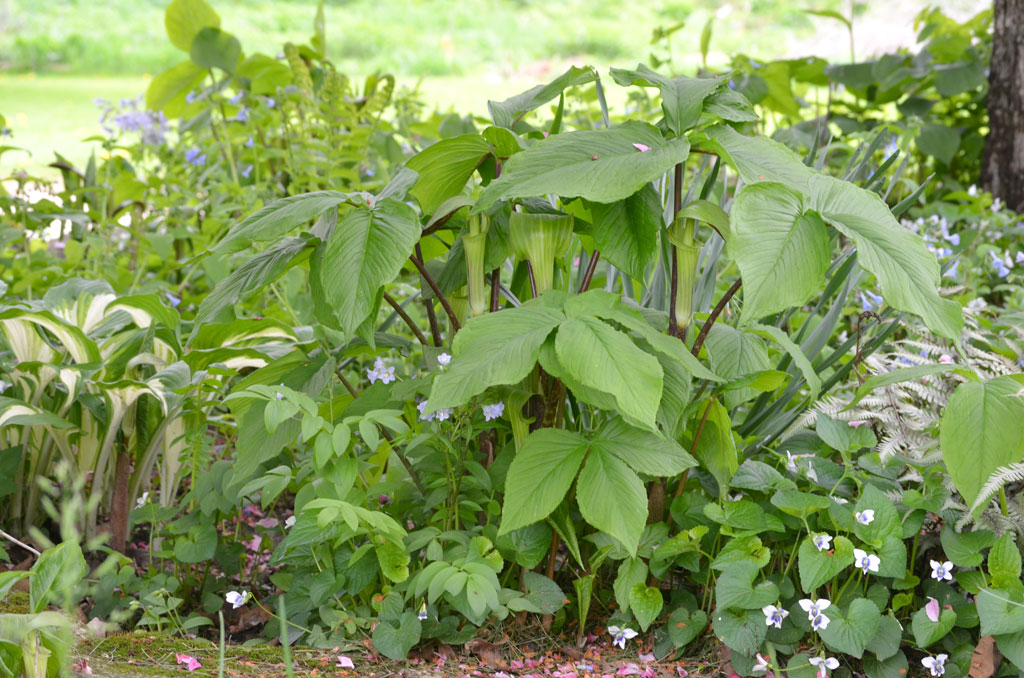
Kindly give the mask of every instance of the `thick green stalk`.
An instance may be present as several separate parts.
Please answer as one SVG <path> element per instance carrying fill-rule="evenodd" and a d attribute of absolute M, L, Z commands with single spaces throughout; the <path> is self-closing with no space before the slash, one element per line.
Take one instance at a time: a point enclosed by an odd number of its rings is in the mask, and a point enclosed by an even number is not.
<path fill-rule="evenodd" d="M 537 295 L 553 287 L 554 262 L 562 257 L 567 250 L 571 241 L 573 230 L 573 215 L 536 214 L 513 212 L 510 218 L 510 233 L 512 246 L 517 256 L 530 262 Z"/>
<path fill-rule="evenodd" d="M 472 215 L 469 220 L 469 233 L 462 236 L 467 268 L 467 281 L 469 305 L 472 315 L 477 316 L 481 315 L 487 311 L 487 294 L 484 268 L 486 239 L 489 223 L 486 214 Z"/>
<path fill-rule="evenodd" d="M 695 223 L 691 220 L 677 218 L 668 231 L 668 239 L 674 245 L 676 274 L 675 279 L 674 309 L 678 336 L 683 336 L 692 320 L 693 310 L 693 295 L 696 278 L 697 265 L 701 247 L 694 240 Z"/>

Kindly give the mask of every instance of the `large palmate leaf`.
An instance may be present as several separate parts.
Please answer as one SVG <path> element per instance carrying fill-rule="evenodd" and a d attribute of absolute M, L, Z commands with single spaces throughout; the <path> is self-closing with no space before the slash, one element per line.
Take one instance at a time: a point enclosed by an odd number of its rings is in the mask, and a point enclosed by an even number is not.
<path fill-rule="evenodd" d="M 175 118 L 180 116 L 187 102 L 186 96 L 197 87 L 208 73 L 189 59 L 159 74 L 153 78 L 146 90 L 146 108 L 156 111 L 162 111 L 169 118 Z"/>
<path fill-rule="evenodd" d="M 635 471 L 654 476 L 669 476 L 678 474 L 687 469 L 695 466 L 699 463 L 681 446 L 673 440 L 668 440 L 648 431 L 631 426 L 619 418 L 613 418 L 600 429 L 591 442 L 592 446 L 617 456 Z"/>
<path fill-rule="evenodd" d="M 644 485 L 636 474 L 622 460 L 598 447 L 592 447 L 577 484 L 577 499 L 581 514 L 588 523 L 618 539 L 631 555 L 635 555 L 648 515 L 647 499 Z"/>
<path fill-rule="evenodd" d="M 420 152 L 406 163 L 406 167 L 417 172 L 419 176 L 410 193 L 419 201 L 425 214 L 433 214 L 442 203 L 461 192 L 470 176 L 483 161 L 493 150 L 490 144 L 479 135 L 471 134 L 441 140 Z"/>
<path fill-rule="evenodd" d="M 943 414 L 940 437 L 942 454 L 951 478 L 968 505 L 973 504 L 984 484 L 999 467 L 1021 461 L 1024 455 L 1024 398 L 1019 395 L 1024 389 L 1024 375 L 1008 375 L 982 382 L 966 382 L 957 387 Z"/>
<path fill-rule="evenodd" d="M 567 88 L 585 84 L 596 81 L 598 77 L 596 70 L 591 67 L 578 67 L 574 66 L 548 84 L 537 86 L 501 102 L 489 101 L 488 108 L 495 125 L 499 127 L 512 128 L 522 116 L 559 96 Z"/>
<path fill-rule="evenodd" d="M 940 270 L 936 257 L 928 251 L 920 237 L 902 227 L 878 195 L 836 178 L 825 175 L 804 165 L 794 153 L 780 144 L 764 137 L 746 137 L 727 127 L 716 127 L 701 133 L 699 145 L 720 154 L 736 167 L 743 181 L 750 184 L 764 181 L 782 183 L 802 193 L 808 200 L 808 208 L 818 212 L 824 220 L 856 243 L 860 264 L 877 278 L 886 301 L 896 309 L 919 315 L 932 331 L 958 341 L 963 323 L 959 303 L 940 298 L 937 290 Z"/>
<path fill-rule="evenodd" d="M 274 240 L 303 224 L 331 208 L 346 203 L 363 206 L 372 200 L 372 196 L 365 193 L 344 193 L 336 191 L 324 190 L 286 197 L 273 202 L 262 208 L 231 228 L 227 234 L 213 249 L 219 253 L 230 253 L 249 248 L 253 243 Z"/>
<path fill-rule="evenodd" d="M 228 73 L 235 73 L 242 51 L 241 44 L 235 36 L 219 28 L 207 26 L 199 30 L 194 37 L 190 50 L 190 57 L 194 63 L 207 70 L 216 67 Z"/>
<path fill-rule="evenodd" d="M 707 335 L 705 346 L 714 373 L 729 379 L 733 379 L 768 369 L 770 366 L 767 348 L 763 340 L 754 335 L 717 322 Z M 726 404 L 730 409 L 758 395 L 755 388 L 742 388 L 728 391 L 725 395 Z"/>
<path fill-rule="evenodd" d="M 548 516 L 560 503 L 568 491 L 587 452 L 589 441 L 574 432 L 558 429 L 540 429 L 530 434 L 524 441 L 510 465 L 507 477 L 500 535 L 536 522 Z"/>
<path fill-rule="evenodd" d="M 753 320 L 806 302 L 818 292 L 830 264 L 830 245 L 826 225 L 816 213 L 808 211 L 802 194 L 780 183 L 762 182 L 746 186 L 737 194 L 730 213 L 731 238 L 728 242 L 729 251 L 739 266 L 743 280 L 743 314 L 747 320 Z"/>
<path fill-rule="evenodd" d="M 648 87 L 658 87 L 662 97 L 662 106 L 667 127 L 677 136 L 696 125 L 703 111 L 705 99 L 725 84 L 725 80 L 710 78 L 693 78 L 682 76 L 671 78 L 656 72 L 645 65 L 641 64 L 634 70 L 611 68 L 611 74 L 617 83 L 622 86 L 637 85 Z"/>
<path fill-rule="evenodd" d="M 380 287 L 395 278 L 420 238 L 421 230 L 415 212 L 407 205 L 392 198 L 378 203 L 372 210 L 352 210 L 341 219 L 326 244 L 320 276 L 327 302 L 332 306 L 343 329 L 352 333 L 366 318 L 372 309 Z"/>
<path fill-rule="evenodd" d="M 554 343 L 558 361 L 574 380 L 586 386 L 613 396 L 624 418 L 635 425 L 656 431 L 656 419 L 663 386 L 663 371 L 656 358 L 640 349 L 629 337 L 595 317 L 568 318 L 560 326 Z"/>
<path fill-rule="evenodd" d="M 450 366 L 435 379 L 429 399 L 429 411 L 461 405 L 490 386 L 513 384 L 527 376 L 537 361 L 540 348 L 550 333 L 565 317 L 560 310 L 546 307 L 537 302 L 531 302 L 520 307 L 484 315 L 470 320 L 455 337 L 452 348 L 453 358 Z"/>
<path fill-rule="evenodd" d="M 636 194 L 614 203 L 589 203 L 593 221 L 592 234 L 595 246 L 603 257 L 635 279 L 644 279 L 645 267 L 654 257 L 658 242 L 658 235 L 664 224 L 662 215 L 663 209 L 657 192 L 652 185 L 647 185 Z"/>
<path fill-rule="evenodd" d="M 220 17 L 205 0 L 172 0 L 165 12 L 165 26 L 167 34 L 172 44 L 179 49 L 187 52 L 191 49 L 194 38 L 204 27 L 219 28 L 221 23 Z"/>
<path fill-rule="evenodd" d="M 506 163 L 501 176 L 487 187 L 473 209 L 476 213 L 485 210 L 499 200 L 531 197 L 553 194 L 566 197 L 582 197 L 593 202 L 610 203 L 629 197 L 679 163 L 687 159 L 690 144 L 683 138 L 666 140 L 655 126 L 636 121 L 629 121 L 611 129 L 576 131 L 552 136 L 515 155 Z"/>
<path fill-rule="evenodd" d="M 230 306 L 275 280 L 291 267 L 301 253 L 306 249 L 307 243 L 304 238 L 287 238 L 271 248 L 252 258 L 219 283 L 201 303 L 194 322 L 192 334 L 196 335 L 205 324 L 213 322 L 229 322 L 232 318 L 231 312 L 226 312 Z"/>

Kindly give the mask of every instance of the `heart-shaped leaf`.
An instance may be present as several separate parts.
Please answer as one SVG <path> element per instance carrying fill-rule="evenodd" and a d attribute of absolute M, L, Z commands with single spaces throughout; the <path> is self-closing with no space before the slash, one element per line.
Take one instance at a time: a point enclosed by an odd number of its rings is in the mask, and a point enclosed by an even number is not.
<path fill-rule="evenodd" d="M 685 608 L 677 608 L 669 618 L 666 624 L 666 628 L 673 645 L 677 648 L 684 647 L 702 633 L 708 622 L 707 614 L 702 610 L 689 611 Z"/>
<path fill-rule="evenodd" d="M 798 565 L 802 590 L 807 593 L 811 593 L 815 589 L 832 579 L 854 562 L 853 545 L 850 540 L 839 535 L 832 541 L 832 548 L 821 552 L 816 548 L 811 537 L 807 537 L 800 546 L 798 553 Z"/>
<path fill-rule="evenodd" d="M 942 609 L 938 621 L 934 622 L 929 619 L 926 610 L 923 606 L 914 615 L 912 619 L 912 631 L 917 645 L 921 648 L 926 648 L 946 636 L 952 629 L 957 619 L 957 615 L 952 609 Z"/>
<path fill-rule="evenodd" d="M 867 646 L 875 636 L 881 619 L 881 615 L 875 603 L 865 598 L 858 598 L 844 611 L 829 609 L 830 624 L 819 632 L 820 637 L 831 650 L 848 654 L 860 658 Z"/>
<path fill-rule="evenodd" d="M 373 629 L 372 638 L 374 648 L 382 654 L 395 661 L 401 661 L 405 659 L 410 649 L 420 640 L 421 630 L 421 623 L 414 612 L 408 611 L 403 613 L 397 627 L 388 622 L 381 622 Z"/>
<path fill-rule="evenodd" d="M 753 583 L 759 571 L 759 567 L 755 563 L 749 562 L 739 562 L 726 569 L 718 579 L 715 588 L 717 608 L 738 608 L 759 610 L 763 607 L 777 602 L 779 595 L 779 587 L 769 581 L 763 581 L 755 587 Z"/>
<path fill-rule="evenodd" d="M 661 591 L 654 587 L 648 587 L 641 583 L 633 585 L 629 598 L 630 607 L 642 630 L 646 631 L 659 614 L 663 606 L 663 599 Z"/>

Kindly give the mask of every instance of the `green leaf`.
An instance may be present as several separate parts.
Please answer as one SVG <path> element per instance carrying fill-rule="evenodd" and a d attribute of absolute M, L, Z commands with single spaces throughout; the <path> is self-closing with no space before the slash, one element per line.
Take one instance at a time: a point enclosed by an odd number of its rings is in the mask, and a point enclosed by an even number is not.
<path fill-rule="evenodd" d="M 624 86 L 635 85 L 659 88 L 662 98 L 662 106 L 667 127 L 678 137 L 685 131 L 696 125 L 702 113 L 704 100 L 725 84 L 725 80 L 710 78 L 693 78 L 682 76 L 671 78 L 660 74 L 640 63 L 635 70 L 611 68 L 611 74 L 617 84 Z"/>
<path fill-rule="evenodd" d="M 963 368 L 957 367 L 955 363 L 945 364 L 936 364 L 916 365 L 897 369 L 892 371 L 870 376 L 857 388 L 854 399 L 846 408 L 851 408 L 866 396 L 880 388 L 891 385 L 920 379 L 931 375 L 949 372 L 957 372 L 968 378 L 971 373 Z"/>
<path fill-rule="evenodd" d="M 789 355 L 793 362 L 800 371 L 808 386 L 811 400 L 817 398 L 821 388 L 821 380 L 813 366 L 801 347 L 796 344 L 784 331 L 777 327 L 768 325 L 752 324 L 747 329 L 751 332 L 760 336 L 764 336 L 772 340 Z"/>
<path fill-rule="evenodd" d="M 942 455 L 953 483 L 969 505 L 973 504 L 990 476 L 1000 468 L 1021 461 L 1024 456 L 1024 426 L 1019 425 L 1024 419 L 1024 400 L 1017 395 L 1024 386 L 1024 375 L 1008 375 L 981 382 L 968 381 L 959 385 L 947 404 L 943 413 L 940 436 Z M 985 508 L 979 505 L 976 513 Z"/>
<path fill-rule="evenodd" d="M 574 66 L 551 82 L 545 85 L 539 85 L 502 102 L 488 101 L 488 108 L 495 125 L 499 127 L 512 128 L 522 116 L 559 96 L 566 88 L 586 84 L 599 79 L 596 70 L 591 67 L 578 67 Z"/>
<path fill-rule="evenodd" d="M 473 210 L 477 212 L 486 210 L 497 201 L 553 194 L 564 197 L 581 197 L 593 202 L 610 203 L 629 197 L 679 163 L 685 161 L 689 152 L 689 143 L 684 139 L 666 140 L 655 126 L 636 121 L 629 121 L 611 129 L 586 130 L 554 135 L 513 156 L 503 168 L 502 175 L 485 189 Z M 633 144 L 640 144 L 650 149 L 644 152 Z"/>
<path fill-rule="evenodd" d="M 397 627 L 390 622 L 380 621 L 372 632 L 373 647 L 390 659 L 397 661 L 404 661 L 409 651 L 414 646 L 419 642 L 421 635 L 421 623 L 414 612 L 408 611 L 403 613 Z"/>
<path fill-rule="evenodd" d="M 541 429 L 535 431 L 527 437 L 513 459 L 507 475 L 500 533 L 504 534 L 516 529 L 536 522 L 548 516 L 558 505 L 567 493 L 586 454 L 589 444 L 587 440 L 575 433 L 561 429 Z"/>
<path fill-rule="evenodd" d="M 183 51 L 188 52 L 191 48 L 195 37 L 203 27 L 219 28 L 221 24 L 220 17 L 205 0 L 172 0 L 165 12 L 164 22 L 168 37 L 173 45 Z"/>
<path fill-rule="evenodd" d="M 616 603 L 624 613 L 629 611 L 629 601 L 632 590 L 635 585 L 644 583 L 648 575 L 648 566 L 642 559 L 633 557 L 623 559 L 618 568 L 616 577 L 613 587 Z"/>
<path fill-rule="evenodd" d="M 919 134 L 915 141 L 917 148 L 924 154 L 934 157 L 944 165 L 950 165 L 960 147 L 961 139 L 959 132 L 955 129 L 942 124 L 926 124 L 921 127 Z"/>
<path fill-rule="evenodd" d="M 230 253 L 249 248 L 253 243 L 276 240 L 295 228 L 306 224 L 315 217 L 326 211 L 343 203 L 363 205 L 372 195 L 360 193 L 345 193 L 324 190 L 290 196 L 273 202 L 247 217 L 231 228 L 227 234 L 216 246 L 213 250 L 219 253 Z"/>
<path fill-rule="evenodd" d="M 731 422 L 726 409 L 715 399 L 708 401 L 705 424 L 694 454 L 703 466 L 714 476 L 718 483 L 720 493 L 723 497 L 727 492 L 731 478 L 738 468 L 738 457 L 735 441 L 732 435 Z"/>
<path fill-rule="evenodd" d="M 962 568 L 975 568 L 983 562 L 982 551 L 995 543 L 996 537 L 992 531 L 986 530 L 978 530 L 970 532 L 957 533 L 948 521 L 943 527 L 940 536 L 943 551 L 946 557 L 956 566 Z"/>
<path fill-rule="evenodd" d="M 198 87 L 207 74 L 204 70 L 190 60 L 181 63 L 155 76 L 148 86 L 146 92 L 146 109 L 163 112 L 169 118 L 175 118 L 180 116 L 187 102 L 187 94 Z"/>
<path fill-rule="evenodd" d="M 238 67 L 237 77 L 249 79 L 250 83 L 250 90 L 253 94 L 262 95 L 274 95 L 279 87 L 283 88 L 293 82 L 293 74 L 286 62 L 281 62 L 267 55 L 257 53 L 247 57 Z"/>
<path fill-rule="evenodd" d="M 764 607 L 778 602 L 779 594 L 779 587 L 771 581 L 762 581 L 755 587 L 753 583 L 761 570 L 755 562 L 743 561 L 734 564 L 724 570 L 717 580 L 715 587 L 715 599 L 717 608 L 737 608 L 755 610 L 760 610 Z"/>
<path fill-rule="evenodd" d="M 663 384 L 663 371 L 656 358 L 638 348 L 629 337 L 596 318 L 568 318 L 560 324 L 555 341 L 555 349 L 559 363 L 574 380 L 588 387 L 613 396 L 623 417 L 636 426 L 656 430 L 656 421 Z"/>
<path fill-rule="evenodd" d="M 989 573 L 996 588 L 1009 588 L 1021 582 L 1022 559 L 1018 547 L 1008 531 L 994 543 L 988 555 L 988 567 Z"/>
<path fill-rule="evenodd" d="M 917 645 L 923 649 L 942 639 L 951 631 L 957 619 L 957 615 L 953 610 L 942 608 L 938 622 L 933 622 L 928 618 L 926 609 L 922 607 L 912 617 L 912 631 Z"/>
<path fill-rule="evenodd" d="M 78 542 L 66 541 L 43 552 L 32 567 L 29 594 L 29 607 L 31 613 L 40 613 L 51 603 L 62 605 L 66 603 L 71 604 L 72 600 L 61 600 L 65 596 L 69 596 L 74 589 L 88 573 L 88 568 Z"/>
<path fill-rule="evenodd" d="M 700 635 L 707 626 L 708 620 L 707 614 L 699 609 L 689 613 L 686 608 L 680 607 L 671 614 L 666 623 L 666 628 L 673 645 L 677 648 L 681 648 L 687 645 Z"/>
<path fill-rule="evenodd" d="M 881 620 L 881 615 L 875 603 L 865 598 L 858 598 L 853 601 L 844 612 L 831 607 L 829 612 L 830 622 L 827 627 L 819 631 L 819 635 L 829 649 L 861 658 L 866 647 L 875 636 Z"/>
<path fill-rule="evenodd" d="M 996 635 L 995 639 L 999 652 L 1015 666 L 1019 670 L 1024 669 L 1024 634 L 1016 633 L 1018 634 L 1006 634 Z"/>
<path fill-rule="evenodd" d="M 1018 634 L 1024 632 L 1024 587 L 1019 583 L 1011 590 L 1005 589 L 983 588 L 976 597 L 977 611 L 981 623 L 980 628 L 981 635 Z"/>
<path fill-rule="evenodd" d="M 712 369 L 714 373 L 729 380 L 770 369 L 768 352 L 765 343 L 761 338 L 721 323 L 715 323 L 705 339 L 705 346 Z M 752 388 L 744 388 L 727 392 L 724 396 L 727 407 L 731 409 L 756 396 L 758 392 Z"/>
<path fill-rule="evenodd" d="M 901 645 L 903 631 L 901 625 L 891 613 L 882 616 L 875 636 L 865 649 L 875 655 L 878 660 L 885 660 L 897 654 Z"/>
<path fill-rule="evenodd" d="M 450 366 L 435 378 L 429 398 L 429 406 L 432 410 L 462 405 L 490 386 L 515 384 L 527 376 L 533 369 L 537 361 L 540 348 L 551 332 L 564 318 L 564 314 L 559 310 L 542 305 L 538 302 L 529 302 L 520 307 L 487 314 L 471 319 L 455 336 L 452 348 L 453 359 Z"/>
<path fill-rule="evenodd" d="M 620 418 L 616 417 L 608 421 L 599 431 L 591 441 L 592 447 L 615 455 L 637 472 L 655 476 L 670 476 L 678 474 L 689 468 L 697 466 L 698 462 L 678 443 L 647 431 L 631 426 Z"/>
<path fill-rule="evenodd" d="M 817 214 L 807 210 L 803 196 L 799 192 L 779 183 L 761 182 L 742 187 L 736 197 L 729 216 L 733 236 L 728 242 L 729 251 L 739 266 L 743 279 L 743 316 L 750 321 L 805 303 L 818 292 L 830 264 L 830 243 L 825 224 Z"/>
<path fill-rule="evenodd" d="M 799 653 L 790 657 L 786 665 L 785 674 L 786 678 L 817 678 L 818 670 L 815 666 L 810 663 L 809 656 L 803 653 Z"/>
<path fill-rule="evenodd" d="M 713 629 L 716 636 L 728 647 L 733 651 L 749 656 L 754 656 L 760 650 L 767 633 L 764 614 L 759 610 L 744 610 L 716 609 L 713 614 Z"/>
<path fill-rule="evenodd" d="M 824 442 L 837 451 L 853 453 L 863 448 L 874 448 L 878 442 L 869 427 L 853 427 L 846 421 L 834 419 L 823 413 L 819 413 L 816 420 L 816 431 L 818 435 Z"/>
<path fill-rule="evenodd" d="M 793 490 L 778 490 L 771 498 L 771 503 L 785 513 L 797 517 L 805 518 L 815 512 L 828 509 L 832 504 L 832 500 L 827 497 Z"/>
<path fill-rule="evenodd" d="M 241 45 L 237 38 L 231 34 L 218 28 L 209 26 L 200 29 L 194 37 L 190 49 L 190 59 L 200 67 L 208 70 L 218 68 L 232 75 L 236 70 L 242 51 Z"/>
<path fill-rule="evenodd" d="M 226 278 L 220 281 L 216 286 L 201 302 L 197 312 L 192 332 L 194 337 L 205 324 L 220 322 L 230 322 L 234 315 L 225 311 L 235 304 L 278 278 L 296 263 L 299 257 L 307 249 L 307 241 L 302 238 L 286 238 L 271 248 L 257 255 L 235 270 Z"/>
<path fill-rule="evenodd" d="M 354 210 L 345 215 L 339 222 L 324 250 L 321 278 L 327 301 L 333 307 L 344 332 L 353 333 L 371 312 L 380 287 L 396 278 L 419 239 L 421 231 L 415 212 L 407 205 L 392 199 L 379 202 L 373 210 Z"/>
<path fill-rule="evenodd" d="M 809 594 L 821 586 L 830 581 L 844 570 L 854 563 L 853 544 L 850 540 L 842 536 L 835 537 L 830 550 L 820 551 L 814 546 L 812 537 L 808 536 L 802 541 L 798 553 L 798 566 L 802 591 Z"/>
<path fill-rule="evenodd" d="M 400 545 L 390 542 L 375 545 L 376 555 L 383 575 L 389 580 L 396 583 L 401 583 L 408 579 L 410 557 Z"/>
<path fill-rule="evenodd" d="M 527 592 L 526 598 L 538 609 L 540 614 L 553 614 L 563 607 L 568 601 L 564 593 L 554 581 L 540 574 L 533 572 L 526 572 L 523 577 Z"/>
<path fill-rule="evenodd" d="M 0 573 L 0 601 L 2 601 L 17 582 L 29 576 L 29 573 L 25 571 L 6 571 Z"/>
<path fill-rule="evenodd" d="M 661 612 L 663 605 L 663 599 L 661 591 L 654 587 L 649 587 L 642 583 L 636 583 L 630 591 L 630 607 L 642 631 L 646 631 Z"/>
<path fill-rule="evenodd" d="M 617 457 L 601 449 L 592 449 L 580 474 L 577 486 L 577 499 L 581 513 L 588 523 L 618 539 L 631 555 L 636 555 L 639 540 L 648 516 L 647 498 L 644 486 L 637 475 Z"/>
<path fill-rule="evenodd" d="M 515 562 L 522 567 L 529 569 L 536 567 L 548 553 L 553 535 L 552 528 L 545 523 L 534 523 L 501 535 L 497 540 L 497 544 L 503 551 L 511 551 L 514 555 Z"/>
<path fill-rule="evenodd" d="M 447 200 L 461 193 L 467 181 L 476 169 L 493 150 L 490 144 L 479 135 L 471 134 L 441 140 L 418 153 L 406 163 L 406 167 L 417 172 L 418 176 L 415 184 L 410 192 L 418 201 L 425 214 L 434 214 L 438 207 Z"/>
<path fill-rule="evenodd" d="M 876 547 L 880 547 L 887 537 L 901 537 L 901 525 L 899 515 L 892 502 L 882 491 L 870 484 L 865 484 L 860 497 L 855 505 L 855 512 L 862 512 L 868 510 L 874 511 L 874 518 L 867 526 L 855 520 L 854 532 L 861 540 Z"/>
<path fill-rule="evenodd" d="M 698 199 L 686 205 L 677 213 L 677 217 L 697 220 L 709 224 L 728 242 L 731 238 L 730 216 L 720 207 L 714 203 L 704 200 Z"/>
<path fill-rule="evenodd" d="M 699 145 L 719 153 L 737 168 L 742 179 L 749 184 L 766 181 L 782 183 L 800 192 L 809 199 L 808 207 L 856 243 L 860 264 L 878 279 L 886 301 L 898 310 L 914 313 L 922 318 L 931 330 L 959 342 L 962 318 L 959 304 L 938 296 L 939 268 L 935 255 L 927 250 L 922 239 L 901 226 L 878 195 L 847 182 L 820 173 L 804 165 L 799 157 L 783 146 L 765 137 L 746 137 L 727 127 L 719 126 L 706 131 L 706 140 L 700 140 Z"/>
<path fill-rule="evenodd" d="M 596 247 L 604 258 L 635 279 L 644 280 L 646 267 L 654 257 L 658 243 L 658 235 L 664 225 L 660 197 L 649 183 L 635 194 L 615 203 L 587 203 L 593 218 L 592 236 Z"/>
<path fill-rule="evenodd" d="M 183 563 L 200 563 L 212 559 L 216 551 L 217 543 L 217 532 L 215 526 L 209 523 L 203 523 L 190 528 L 187 534 L 178 538 L 175 542 L 173 551 L 175 559 Z"/>
<path fill-rule="evenodd" d="M 909 665 L 905 655 L 902 651 L 898 651 L 897 653 L 883 660 L 868 656 L 864 658 L 864 671 L 867 678 L 905 678 L 908 674 Z"/>

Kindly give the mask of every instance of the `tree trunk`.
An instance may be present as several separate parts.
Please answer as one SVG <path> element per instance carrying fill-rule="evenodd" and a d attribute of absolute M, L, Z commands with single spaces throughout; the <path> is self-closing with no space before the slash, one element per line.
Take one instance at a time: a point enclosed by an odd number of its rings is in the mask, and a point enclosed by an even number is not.
<path fill-rule="evenodd" d="M 981 179 L 982 185 L 1014 211 L 1024 212 L 1024 0 L 994 0 L 993 25 L 993 48 L 991 58 L 987 104 L 990 130 L 986 140 Z"/>

